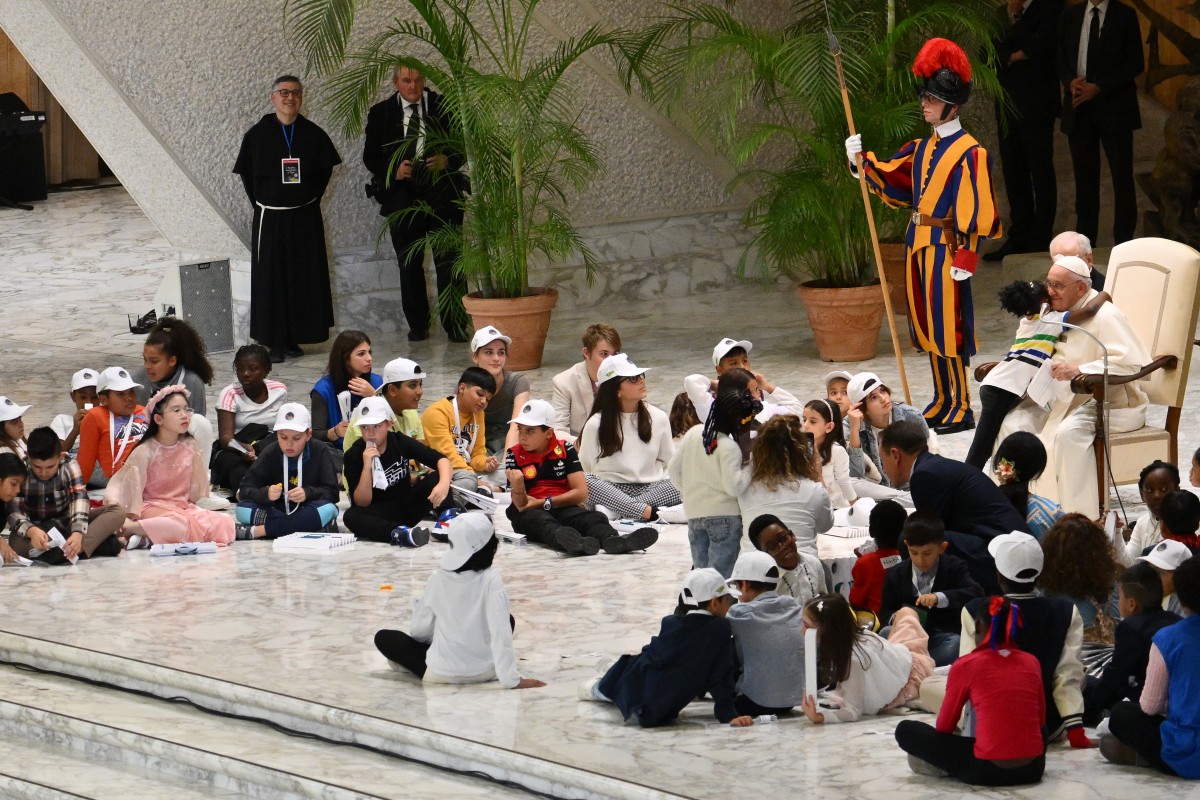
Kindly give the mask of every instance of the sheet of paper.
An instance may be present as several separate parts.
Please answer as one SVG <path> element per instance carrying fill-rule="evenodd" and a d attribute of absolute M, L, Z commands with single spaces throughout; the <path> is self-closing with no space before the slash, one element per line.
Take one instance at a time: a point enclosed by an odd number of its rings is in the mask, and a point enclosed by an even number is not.
<path fill-rule="evenodd" d="M 1045 360 L 1035 374 L 1028 387 L 1027 394 L 1030 399 L 1044 408 L 1048 408 L 1055 400 L 1057 396 L 1057 388 L 1055 384 L 1060 382 L 1054 380 L 1050 372 L 1050 362 Z"/>
<path fill-rule="evenodd" d="M 805 692 L 812 697 L 815 704 L 817 697 L 818 678 L 817 671 L 817 632 L 815 628 L 810 628 L 805 631 L 804 637 L 805 655 Z"/>

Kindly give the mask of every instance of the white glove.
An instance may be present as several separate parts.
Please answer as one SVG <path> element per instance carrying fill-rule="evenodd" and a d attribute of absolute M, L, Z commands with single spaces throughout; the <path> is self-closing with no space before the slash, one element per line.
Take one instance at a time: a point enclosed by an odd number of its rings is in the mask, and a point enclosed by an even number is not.
<path fill-rule="evenodd" d="M 845 140 L 845 147 L 848 161 L 852 163 L 856 162 L 855 156 L 862 152 L 862 139 L 861 134 L 856 134 L 849 137 Z"/>
<path fill-rule="evenodd" d="M 962 281 L 972 277 L 972 273 L 960 268 L 952 267 L 951 270 L 951 276 L 954 281 Z"/>

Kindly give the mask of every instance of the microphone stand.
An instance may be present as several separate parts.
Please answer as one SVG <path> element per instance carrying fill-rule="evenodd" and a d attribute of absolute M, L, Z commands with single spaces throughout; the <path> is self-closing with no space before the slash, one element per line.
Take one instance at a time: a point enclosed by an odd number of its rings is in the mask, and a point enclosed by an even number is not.
<path fill-rule="evenodd" d="M 1101 351 L 1103 367 L 1100 403 L 1096 410 L 1096 431 L 1103 444 L 1106 468 L 1111 465 L 1111 453 L 1109 439 L 1107 435 L 1109 416 L 1108 388 L 1109 368 L 1109 350 L 1096 335 L 1084 328 L 1064 321 L 1055 324 L 1067 329 L 1081 332 L 1094 341 Z M 1100 510 L 1102 518 L 1108 510 L 1109 495 L 1108 476 L 1109 469 L 1101 470 L 1099 491 L 1101 504 Z M 1049 304 L 1043 304 L 1041 311 L 1043 315 L 1050 310 Z"/>

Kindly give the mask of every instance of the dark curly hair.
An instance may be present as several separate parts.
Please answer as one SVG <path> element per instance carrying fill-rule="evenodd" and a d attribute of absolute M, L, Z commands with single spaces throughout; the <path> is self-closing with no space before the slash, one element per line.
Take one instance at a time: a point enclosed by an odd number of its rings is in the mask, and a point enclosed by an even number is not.
<path fill-rule="evenodd" d="M 1024 317 L 1039 313 L 1043 304 L 1048 301 L 1048 294 L 1044 283 L 1036 281 L 1016 281 L 1000 289 L 998 295 L 1001 308 L 1014 316 Z"/>
<path fill-rule="evenodd" d="M 1060 518 L 1047 532 L 1042 541 L 1044 556 L 1044 568 L 1037 581 L 1043 590 L 1059 593 L 1072 598 L 1089 599 L 1101 604 L 1105 602 L 1120 572 L 1120 566 L 1114 556 L 1106 532 L 1084 514 L 1070 513 Z"/>

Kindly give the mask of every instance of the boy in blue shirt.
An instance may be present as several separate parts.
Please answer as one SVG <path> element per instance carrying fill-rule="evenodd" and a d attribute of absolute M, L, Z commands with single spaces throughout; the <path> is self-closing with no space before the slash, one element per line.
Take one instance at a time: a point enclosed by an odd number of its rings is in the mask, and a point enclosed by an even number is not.
<path fill-rule="evenodd" d="M 758 550 L 739 555 L 727 584 L 738 599 L 738 603 L 731 607 L 726 617 L 732 626 L 737 657 L 741 667 L 741 674 L 737 680 L 735 705 L 739 714 L 754 716 L 767 714 L 784 715 L 802 703 L 805 683 L 803 618 L 801 606 L 793 597 L 776 593 L 780 572 L 772 555 Z"/>

